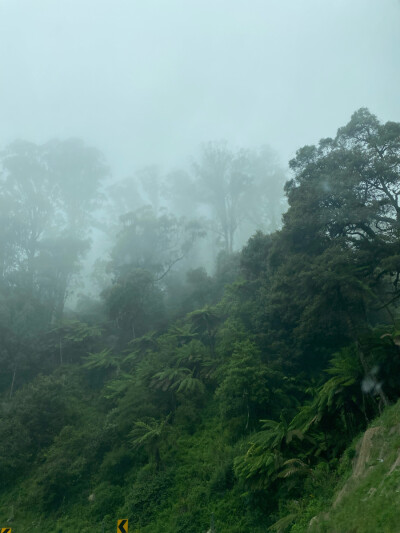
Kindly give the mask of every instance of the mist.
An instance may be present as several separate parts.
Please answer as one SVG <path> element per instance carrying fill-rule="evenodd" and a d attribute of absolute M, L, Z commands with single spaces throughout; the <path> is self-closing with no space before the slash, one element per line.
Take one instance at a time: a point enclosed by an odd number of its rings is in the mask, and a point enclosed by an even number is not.
<path fill-rule="evenodd" d="M 147 533 L 264 533 L 268 531 L 396 531 L 398 521 L 400 373 L 400 0 L 0 0 L 0 531 L 89 532 L 133 531 Z"/>
<path fill-rule="evenodd" d="M 302 145 L 316 142 L 319 137 L 331 135 L 358 108 L 367 107 L 383 121 L 400 119 L 400 106 L 397 91 L 400 81 L 400 38 L 399 34 L 400 6 L 396 0 L 362 0 L 327 2 L 315 0 L 190 1 L 131 1 L 1 0 L 0 5 L 0 142 L 3 146 L 18 137 L 41 143 L 53 138 L 80 137 L 103 152 L 116 177 L 121 178 L 144 166 L 156 164 L 167 169 L 185 164 L 203 142 L 225 139 L 234 146 L 271 145 L 279 154 L 284 165 Z"/>

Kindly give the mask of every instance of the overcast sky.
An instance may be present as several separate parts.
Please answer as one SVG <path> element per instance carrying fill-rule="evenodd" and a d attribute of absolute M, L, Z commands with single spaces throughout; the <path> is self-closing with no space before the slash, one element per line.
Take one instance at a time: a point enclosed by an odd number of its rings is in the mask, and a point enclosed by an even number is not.
<path fill-rule="evenodd" d="M 41 142 L 53 138 L 80 137 L 104 152 L 117 177 L 123 177 L 138 167 L 154 163 L 171 167 L 185 162 L 202 141 L 225 139 L 237 146 L 255 146 L 267 143 L 278 150 L 284 163 L 301 146 L 335 134 L 337 128 L 345 124 L 356 109 L 365 105 L 382 120 L 400 120 L 400 0 L 0 0 L 0 146 L 18 138 Z"/>

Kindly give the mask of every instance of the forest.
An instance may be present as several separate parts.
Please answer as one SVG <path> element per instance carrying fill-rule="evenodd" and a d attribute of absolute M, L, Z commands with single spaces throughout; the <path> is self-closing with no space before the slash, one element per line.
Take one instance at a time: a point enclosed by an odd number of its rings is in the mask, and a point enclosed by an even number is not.
<path fill-rule="evenodd" d="M 271 147 L 234 148 L 225 142 L 205 143 L 190 166 L 165 173 L 151 165 L 122 180 L 113 182 L 111 169 L 101 152 L 77 139 L 55 140 L 40 144 L 18 139 L 0 152 L 0 526 L 19 532 L 115 531 L 117 519 L 129 519 L 130 531 L 149 533 L 246 533 L 328 531 L 369 533 L 396 530 L 396 505 L 388 505 L 379 521 L 358 525 L 329 530 L 313 518 L 328 510 L 338 483 L 348 475 L 355 452 L 354 443 L 377 417 L 393 412 L 400 394 L 400 122 L 381 123 L 367 108 L 361 108 L 331 137 L 298 149 L 287 174 Z"/>

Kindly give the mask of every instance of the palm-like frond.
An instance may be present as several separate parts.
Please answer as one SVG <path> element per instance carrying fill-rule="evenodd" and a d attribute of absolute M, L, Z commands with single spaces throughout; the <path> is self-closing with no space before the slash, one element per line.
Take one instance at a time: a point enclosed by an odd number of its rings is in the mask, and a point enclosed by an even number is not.
<path fill-rule="evenodd" d="M 106 392 L 104 395 L 105 398 L 110 399 L 114 398 L 122 394 L 134 383 L 135 379 L 133 375 L 123 372 L 118 375 L 118 378 L 113 380 L 107 384 L 106 388 Z"/>
<path fill-rule="evenodd" d="M 261 450 L 255 445 L 251 445 L 246 454 L 242 456 L 237 457 L 234 462 L 234 469 L 237 476 L 244 479 L 256 488 L 266 488 L 277 476 L 277 474 L 283 462 L 283 457 L 279 450 L 275 450 L 265 449 Z"/>
<path fill-rule="evenodd" d="M 119 357 L 112 354 L 110 349 L 105 349 L 100 352 L 96 353 L 90 353 L 86 359 L 86 361 L 83 365 L 84 368 L 89 369 L 103 368 L 105 369 L 113 367 L 119 369 L 120 361 Z"/>
<path fill-rule="evenodd" d="M 278 477 L 283 478 L 287 478 L 291 477 L 295 475 L 307 475 L 312 473 L 312 469 L 305 462 L 298 458 L 293 458 L 287 460 L 283 462 L 281 471 L 278 473 Z"/>
<path fill-rule="evenodd" d="M 204 384 L 200 379 L 193 377 L 193 373 L 188 375 L 181 380 L 179 384 L 175 383 L 172 388 L 176 388 L 178 392 L 195 394 L 196 393 L 200 394 L 204 392 Z"/>
<path fill-rule="evenodd" d="M 288 528 L 295 520 L 298 516 L 297 513 L 291 513 L 286 516 L 282 518 L 269 527 L 269 531 L 271 531 L 277 533 L 284 533 Z"/>
<path fill-rule="evenodd" d="M 152 380 L 151 378 L 150 386 L 155 389 L 159 389 L 165 392 L 171 388 L 178 388 L 180 384 L 185 378 L 191 374 L 190 370 L 186 368 L 169 367 L 153 375 Z"/>
<path fill-rule="evenodd" d="M 134 427 L 130 433 L 132 447 L 139 448 L 151 444 L 159 440 L 166 430 L 167 425 L 171 415 L 167 415 L 166 417 L 161 420 L 157 420 L 153 418 L 149 418 L 145 420 L 140 420 L 135 422 Z"/>

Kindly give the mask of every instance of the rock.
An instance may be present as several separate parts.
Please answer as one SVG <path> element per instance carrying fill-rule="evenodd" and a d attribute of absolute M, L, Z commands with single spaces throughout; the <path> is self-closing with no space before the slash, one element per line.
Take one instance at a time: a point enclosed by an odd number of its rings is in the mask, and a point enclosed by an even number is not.
<path fill-rule="evenodd" d="M 353 471 L 351 476 L 337 495 L 333 503 L 333 509 L 341 502 L 343 498 L 354 484 L 356 480 L 360 479 L 365 473 L 367 469 L 367 464 L 371 457 L 371 453 L 373 444 L 373 438 L 377 435 L 382 432 L 383 428 L 379 426 L 367 429 L 364 434 L 360 444 L 358 447 L 358 452 L 353 463 Z"/>

